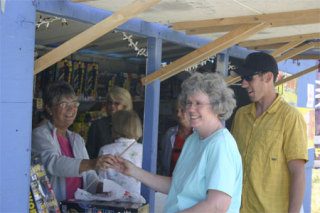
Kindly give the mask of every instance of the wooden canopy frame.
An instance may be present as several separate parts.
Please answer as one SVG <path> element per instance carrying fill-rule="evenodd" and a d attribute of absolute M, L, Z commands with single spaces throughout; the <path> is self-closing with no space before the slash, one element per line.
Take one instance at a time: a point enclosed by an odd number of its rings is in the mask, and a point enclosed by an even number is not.
<path fill-rule="evenodd" d="M 294 57 L 303 52 L 316 47 L 319 48 L 319 44 L 314 42 L 307 42 L 312 39 L 316 39 L 320 37 L 320 33 L 316 33 L 301 35 L 249 41 L 243 41 L 256 33 L 270 27 L 288 26 L 290 25 L 319 23 L 320 21 L 317 17 L 320 13 L 320 9 L 312 9 L 310 10 L 304 10 L 288 12 L 227 18 L 215 19 L 198 21 L 178 22 L 171 26 L 176 30 L 185 30 L 189 33 L 194 34 L 231 31 L 221 37 L 209 43 L 151 74 L 142 79 L 142 84 L 146 85 L 157 79 L 164 80 L 212 56 L 234 45 L 238 44 L 245 47 L 256 48 L 263 45 L 275 48 L 272 54 L 278 62 L 290 58 Z M 133 17 L 157 4 L 161 0 L 136 0 L 136 1 L 114 13 L 110 16 L 52 50 L 35 61 L 35 65 L 34 74 L 36 74 L 78 50 L 124 23 Z M 228 77 L 225 79 L 228 84 L 232 84 L 239 81 L 241 77 Z M 74 2 L 85 2 L 90 0 L 71 0 Z"/>
<path fill-rule="evenodd" d="M 239 17 L 216 19 L 198 21 L 178 22 L 173 24 L 172 27 L 176 30 L 185 30 L 189 33 L 193 34 L 232 31 L 204 46 L 192 52 L 142 79 L 142 84 L 145 85 L 157 79 L 162 81 L 215 54 L 236 44 L 244 46 L 271 45 L 277 44 L 277 47 L 272 54 L 278 62 L 288 59 L 308 50 L 320 46 L 313 42 L 306 42 L 311 39 L 315 39 L 320 37 L 320 33 L 315 33 L 296 36 L 291 36 L 279 38 L 259 40 L 253 41 L 241 42 L 252 35 L 269 27 L 275 27 L 302 24 L 320 23 L 320 19 L 318 19 L 320 9 L 313 9 L 311 10 L 304 10 L 289 12 Z M 228 84 L 232 84 L 239 81 L 241 77 L 228 77 L 225 79 Z M 253 27 L 250 29 L 246 29 L 242 26 L 251 26 Z M 233 36 L 237 36 L 236 40 Z"/>
<path fill-rule="evenodd" d="M 237 17 L 227 18 L 213 19 L 196 21 L 178 22 L 172 24 L 172 27 L 176 30 L 185 30 L 189 34 L 203 34 L 217 32 L 224 32 L 229 31 L 235 28 L 239 25 L 244 24 L 249 24 L 265 22 L 271 24 L 271 27 L 275 27 L 295 25 L 302 25 L 309 24 L 320 23 L 319 15 L 320 13 L 320 9 L 312 9 L 310 10 L 303 10 L 288 12 L 273 13 L 260 15 L 256 15 Z"/>
<path fill-rule="evenodd" d="M 317 39 L 320 38 L 320 32 L 316 33 L 304 34 L 299 35 L 289 36 L 272 38 L 255 40 L 244 41 L 239 43 L 239 45 L 245 47 L 253 49 L 258 46 L 264 46 L 276 44 L 282 44 L 290 42 L 295 40 L 299 40 L 302 39 L 306 41 L 307 40 Z"/>
<path fill-rule="evenodd" d="M 52 50 L 46 54 L 35 61 L 34 75 L 40 72 L 64 58 L 68 56 L 78 50 L 107 33 L 111 31 L 131 18 L 157 4 L 161 0 L 136 0 L 131 4 L 125 7 L 114 13 L 110 16 L 81 33 L 67 41 L 58 47 Z"/>

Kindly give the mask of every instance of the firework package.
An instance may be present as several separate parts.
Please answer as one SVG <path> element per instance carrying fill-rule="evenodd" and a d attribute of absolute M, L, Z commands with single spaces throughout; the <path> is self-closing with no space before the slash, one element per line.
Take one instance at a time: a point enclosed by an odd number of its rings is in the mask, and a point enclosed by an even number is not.
<path fill-rule="evenodd" d="M 29 209 L 30 212 L 39 213 L 60 213 L 60 209 L 53 190 L 48 177 L 47 178 L 46 172 L 43 166 L 40 162 L 39 157 L 33 157 L 30 174 L 30 182 L 31 180 L 30 186 Z"/>

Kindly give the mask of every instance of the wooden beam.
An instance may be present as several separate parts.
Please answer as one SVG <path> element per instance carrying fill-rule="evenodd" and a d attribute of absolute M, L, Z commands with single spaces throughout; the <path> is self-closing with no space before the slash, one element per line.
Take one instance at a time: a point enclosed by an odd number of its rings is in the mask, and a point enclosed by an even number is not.
<path fill-rule="evenodd" d="M 296 56 L 295 56 L 290 59 L 297 60 L 320 60 L 320 54 L 301 54 Z"/>
<path fill-rule="evenodd" d="M 285 54 L 274 59 L 278 62 L 285 60 L 289 58 L 295 57 L 299 57 L 297 55 L 300 53 L 312 48 L 320 46 L 318 42 L 311 42 L 311 43 L 304 45 L 300 47 L 296 48 L 291 51 L 289 51 Z M 230 76 L 225 79 L 225 80 L 229 86 L 230 85 L 233 84 L 239 81 L 240 81 L 241 77 L 240 76 L 234 77 L 230 77 Z M 320 55 L 316 55 L 318 56 L 312 59 L 320 59 Z M 300 76 L 304 74 L 302 74 L 301 75 L 297 75 L 298 78 Z M 282 82 L 279 84 L 283 83 L 285 82 Z M 314 66 L 317 67 L 318 65 Z M 308 70 L 311 69 L 310 67 Z M 307 70 L 306 73 L 308 73 Z M 313 66 L 312 68 L 314 68 Z M 305 72 L 304 70 L 303 72 Z M 290 77 L 292 77 L 291 75 Z"/>
<path fill-rule="evenodd" d="M 204 34 L 211 33 L 226 32 L 231 31 L 237 28 L 240 25 L 229 25 L 225 26 L 218 26 L 203 28 L 198 28 L 187 30 L 186 29 L 186 34 L 193 35 Z"/>
<path fill-rule="evenodd" d="M 278 86 L 282 84 L 287 82 L 304 75 L 316 70 L 319 69 L 320 69 L 318 64 L 314 66 L 309 68 L 305 70 L 300 72 L 293 75 L 280 80 L 275 83 L 275 86 Z M 229 76 L 225 78 L 226 83 L 229 85 L 233 84 L 240 81 L 241 79 L 241 77 L 240 76 L 232 77 L 234 76 Z"/>
<path fill-rule="evenodd" d="M 212 30 L 213 27 L 230 26 L 236 27 L 234 26 L 241 24 L 249 24 L 265 22 L 270 23 L 272 27 L 276 27 L 294 25 L 299 25 L 316 23 L 320 22 L 319 16 L 320 12 L 320 9 L 312 9 L 308 10 L 303 10 L 286 12 L 266 14 L 236 17 L 224 18 L 204 20 L 192 21 L 172 23 L 172 27 L 176 30 L 192 30 L 201 29 L 203 33 L 210 33 L 210 29 Z"/>
<path fill-rule="evenodd" d="M 315 66 L 309 68 L 305 70 L 295 74 L 291 76 L 285 78 L 276 82 L 275 85 L 276 86 L 278 86 L 282 84 L 297 78 L 304 75 L 319 69 L 319 65 L 315 65 Z"/>
<path fill-rule="evenodd" d="M 295 40 L 305 39 L 303 40 L 319 39 L 320 37 L 320 33 L 318 32 L 319 33 L 304 34 L 291 36 L 281 37 L 272 38 L 255 40 L 251 40 L 240 42 L 239 45 L 244 47 L 248 47 L 259 46 L 275 44 L 280 43 L 286 43 Z"/>
<path fill-rule="evenodd" d="M 142 84 L 144 85 L 148 84 L 157 79 L 159 79 L 162 81 L 182 71 L 187 68 L 220 52 L 225 49 L 230 47 L 242 40 L 270 26 L 270 24 L 264 23 L 260 23 L 258 24 L 254 24 L 244 25 L 207 44 L 179 59 L 170 64 L 151 74 L 142 79 Z"/>
<path fill-rule="evenodd" d="M 69 40 L 64 43 L 58 47 L 49 52 L 35 61 L 35 67 L 34 74 L 38 73 L 76 51 L 114 29 L 118 26 L 124 23 L 131 18 L 153 6 L 161 0 L 136 0 L 131 4 L 127 6 L 112 14 L 112 15 L 93 26 Z"/>
<path fill-rule="evenodd" d="M 298 40 L 292 41 L 286 44 L 272 52 L 272 54 L 270 54 L 274 57 L 277 57 L 286 52 L 294 47 L 295 47 L 301 44 L 305 41 L 305 39 L 302 39 Z"/>
<path fill-rule="evenodd" d="M 304 45 L 291 50 L 284 54 L 275 58 L 277 62 L 279 62 L 290 58 L 299 54 L 300 53 L 304 52 L 315 47 L 317 45 L 313 42 L 311 42 L 309 43 Z"/>
<path fill-rule="evenodd" d="M 231 76 L 229 76 L 224 79 L 227 84 L 230 85 L 231 85 L 235 83 L 240 81 L 241 80 L 241 76 L 235 76 L 237 77 Z"/>
<path fill-rule="evenodd" d="M 258 46 L 254 46 L 249 48 L 249 49 L 256 50 L 274 50 L 279 48 L 286 44 L 287 43 L 283 43 L 281 44 L 277 43 L 277 44 L 266 45 Z"/>

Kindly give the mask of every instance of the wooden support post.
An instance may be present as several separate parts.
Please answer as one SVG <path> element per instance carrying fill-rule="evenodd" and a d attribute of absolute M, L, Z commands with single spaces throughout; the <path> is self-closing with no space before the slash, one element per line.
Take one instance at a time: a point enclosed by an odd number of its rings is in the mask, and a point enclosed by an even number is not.
<path fill-rule="evenodd" d="M 144 114 L 143 143 L 143 159 L 142 168 L 152 173 L 156 174 L 157 163 L 158 133 L 160 97 L 160 81 L 155 81 L 150 84 L 146 86 L 145 91 Z M 146 74 L 151 73 L 160 68 L 161 64 L 162 52 L 162 40 L 158 38 L 148 37 L 148 54 L 147 67 Z M 148 187 L 142 184 L 141 193 L 146 199 L 149 204 L 150 212 L 155 212 L 155 191 Z"/>

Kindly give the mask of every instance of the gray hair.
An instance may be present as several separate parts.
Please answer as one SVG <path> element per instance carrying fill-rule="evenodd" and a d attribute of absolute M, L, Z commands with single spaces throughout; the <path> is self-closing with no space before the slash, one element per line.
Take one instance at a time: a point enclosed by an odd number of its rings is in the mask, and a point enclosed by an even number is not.
<path fill-rule="evenodd" d="M 48 110 L 51 108 L 61 100 L 61 99 L 66 98 L 72 98 L 77 99 L 77 97 L 73 88 L 70 84 L 64 81 L 55 81 L 47 86 L 46 90 L 44 91 L 43 98 L 45 108 L 44 112 L 44 116 L 48 119 L 50 120 L 52 119 L 52 115 L 50 114 Z"/>
<path fill-rule="evenodd" d="M 226 120 L 232 115 L 233 111 L 236 106 L 236 101 L 234 97 L 234 93 L 232 89 L 228 88 L 226 83 L 220 74 L 216 73 L 194 73 L 187 79 L 182 83 L 181 102 L 181 104 L 185 106 L 187 101 L 187 98 L 197 92 L 201 92 L 208 95 L 212 108 L 213 112 L 217 114 L 220 120 Z"/>

